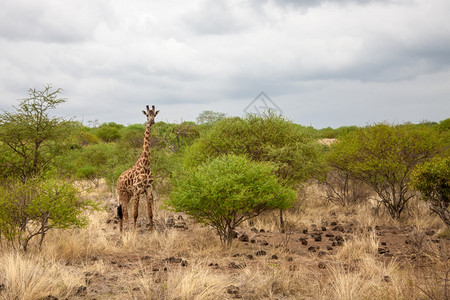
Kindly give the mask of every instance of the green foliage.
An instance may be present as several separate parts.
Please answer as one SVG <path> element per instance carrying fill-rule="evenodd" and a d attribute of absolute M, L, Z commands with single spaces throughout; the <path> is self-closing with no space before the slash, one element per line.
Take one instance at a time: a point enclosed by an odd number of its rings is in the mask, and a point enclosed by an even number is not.
<path fill-rule="evenodd" d="M 342 137 L 338 142 L 332 145 L 327 160 L 332 167 L 366 183 L 377 193 L 392 218 L 399 218 L 407 203 L 413 195 L 408 186 L 412 170 L 418 165 L 432 158 L 438 151 L 442 144 L 437 131 L 423 126 L 401 125 L 378 124 L 360 129 Z"/>
<path fill-rule="evenodd" d="M 344 135 L 352 132 L 353 131 L 357 130 L 359 128 L 356 126 L 341 126 L 340 128 L 334 129 L 330 127 L 325 128 L 318 130 L 318 134 L 320 138 L 337 138 Z"/>
<path fill-rule="evenodd" d="M 212 158 L 227 154 L 243 155 L 254 161 L 267 161 L 275 164 L 277 176 L 286 183 L 292 185 L 298 182 L 307 180 L 323 169 L 322 157 L 322 146 L 317 142 L 312 128 L 306 128 L 291 122 L 279 115 L 269 113 L 263 116 L 248 115 L 244 118 L 227 118 L 218 122 L 210 129 L 206 135 L 200 137 L 186 152 L 185 163 L 189 166 L 195 166 L 205 162 Z"/>
<path fill-rule="evenodd" d="M 70 183 L 50 178 L 51 179 L 38 179 L 30 180 L 25 183 L 19 182 L 11 182 L 7 185 L 0 187 L 0 235 L 7 239 L 13 247 L 22 249 L 27 252 L 29 242 L 35 237 L 40 236 L 39 247 L 42 247 L 42 243 L 47 232 L 51 229 L 81 227 L 87 225 L 88 221 L 84 213 L 86 209 L 98 209 L 97 204 L 87 200 L 79 199 L 77 190 Z"/>
<path fill-rule="evenodd" d="M 412 187 L 422 193 L 424 200 L 430 204 L 430 209 L 434 212 L 450 227 L 450 212 L 449 208 L 450 202 L 450 157 L 446 157 L 438 157 L 416 168 L 413 173 L 411 181 Z"/>
<path fill-rule="evenodd" d="M 197 123 L 197 124 L 205 126 L 211 126 L 220 121 L 226 118 L 226 114 L 224 113 L 207 110 L 200 113 L 196 119 Z"/>
<path fill-rule="evenodd" d="M 182 176 L 175 177 L 174 184 L 174 189 L 166 203 L 178 211 L 183 211 L 192 216 L 199 222 L 211 225 L 216 229 L 223 243 L 231 244 L 234 230 L 239 224 L 246 220 L 256 216 L 265 211 L 273 209 L 286 209 L 292 205 L 296 197 L 295 192 L 288 188 L 282 186 L 274 174 L 274 167 L 270 164 L 262 162 L 253 162 L 242 156 L 226 155 L 212 160 L 188 171 Z"/>
<path fill-rule="evenodd" d="M 116 141 L 121 138 L 121 134 L 120 129 L 124 126 L 111 122 L 109 123 L 105 123 L 100 126 L 96 131 L 96 134 L 98 138 L 99 138 L 105 142 L 112 142 Z"/>
<path fill-rule="evenodd" d="M 59 169 L 64 170 L 67 174 L 71 174 L 80 179 L 88 179 L 94 182 L 101 178 L 105 178 L 109 186 L 112 186 L 123 171 L 132 166 L 139 153 L 133 149 L 121 147 L 119 144 L 113 143 L 99 143 L 86 146 L 82 148 L 73 150 L 58 160 L 58 165 Z"/>
<path fill-rule="evenodd" d="M 72 144 L 72 135 L 74 128 L 74 124 L 61 118 L 53 117 L 50 114 L 50 110 L 54 109 L 60 104 L 66 101 L 59 97 L 61 89 L 53 90 L 50 85 L 45 85 L 43 91 L 38 91 L 34 89 L 30 89 L 28 93 L 30 97 L 20 100 L 19 107 L 15 107 L 15 112 L 8 112 L 4 111 L 0 116 L 0 164 L 0 172 L 3 176 L 20 178 L 24 183 L 28 178 L 33 177 L 48 170 L 56 157 L 65 151 L 69 149 Z"/>

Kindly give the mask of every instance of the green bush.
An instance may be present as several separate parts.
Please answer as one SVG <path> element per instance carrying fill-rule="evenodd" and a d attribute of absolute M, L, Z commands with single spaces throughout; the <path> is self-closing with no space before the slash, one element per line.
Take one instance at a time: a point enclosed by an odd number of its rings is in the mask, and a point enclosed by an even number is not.
<path fill-rule="evenodd" d="M 412 187 L 422 193 L 424 200 L 428 202 L 431 210 L 435 213 L 445 222 L 447 226 L 450 226 L 450 212 L 449 208 L 450 204 L 450 157 L 438 157 L 418 167 L 414 170 L 411 182 Z"/>
<path fill-rule="evenodd" d="M 268 163 L 260 162 L 253 162 L 242 156 L 224 155 L 190 170 L 182 176 L 177 176 L 173 181 L 174 189 L 166 203 L 176 211 L 183 211 L 192 216 L 199 222 L 210 225 L 217 230 L 222 242 L 231 245 L 235 228 L 244 221 L 256 216 L 267 210 L 278 209 L 288 209 L 296 199 L 296 195 L 294 191 L 281 185 L 274 173 L 274 167 Z"/>
<path fill-rule="evenodd" d="M 19 182 L 11 182 L 7 185 L 0 187 L 0 236 L 3 236 L 13 247 L 27 251 L 29 243 L 34 237 L 39 237 L 39 247 L 41 248 L 45 235 L 49 230 L 57 228 L 65 228 L 82 227 L 87 225 L 88 221 L 85 213 L 86 209 L 98 209 L 98 205 L 91 201 L 81 199 L 78 195 L 78 191 L 70 183 L 55 179 L 35 179 L 29 180 L 25 183 Z"/>

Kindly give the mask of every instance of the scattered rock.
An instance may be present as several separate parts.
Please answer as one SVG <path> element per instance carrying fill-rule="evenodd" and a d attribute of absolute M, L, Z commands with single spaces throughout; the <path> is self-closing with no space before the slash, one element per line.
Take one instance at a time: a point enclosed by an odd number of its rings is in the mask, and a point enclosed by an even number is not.
<path fill-rule="evenodd" d="M 381 242 L 382 247 L 383 246 L 386 246 L 386 242 Z"/>
<path fill-rule="evenodd" d="M 182 260 L 181 262 L 181 266 L 184 267 L 188 265 L 188 264 L 186 260 Z"/>
<path fill-rule="evenodd" d="M 333 247 L 328 245 L 327 248 L 328 251 L 332 251 L 333 249 Z"/>
<path fill-rule="evenodd" d="M 266 231 L 264 229 L 260 229 L 260 231 L 258 232 L 264 233 Z"/>
<path fill-rule="evenodd" d="M 242 242 L 248 242 L 249 240 L 249 239 L 248 235 L 244 234 L 241 234 L 243 235 L 239 236 L 238 240 Z"/>
<path fill-rule="evenodd" d="M 292 262 L 293 260 L 293 258 L 292 257 L 288 257 L 287 260 L 288 262 Z"/>
<path fill-rule="evenodd" d="M 231 285 L 227 287 L 227 293 L 230 294 L 238 294 L 239 292 L 239 287 L 233 286 L 235 285 Z"/>
<path fill-rule="evenodd" d="M 303 232 L 302 230 L 303 234 L 308 234 L 308 229 L 304 228 L 306 229 L 303 229 Z"/>
<path fill-rule="evenodd" d="M 52 295 L 48 295 L 47 297 L 41 299 L 48 300 L 58 300 L 58 298 Z"/>
<path fill-rule="evenodd" d="M 308 251 L 312 252 L 316 252 L 316 248 L 314 246 L 310 246 L 308 249 Z"/>
<path fill-rule="evenodd" d="M 336 226 L 332 228 L 333 231 L 337 231 L 344 232 L 345 231 L 343 227 L 344 226 L 339 226 L 341 225 L 337 226 Z"/>
<path fill-rule="evenodd" d="M 319 269 L 325 269 L 326 267 L 326 265 L 322 262 L 321 261 L 318 265 Z"/>
<path fill-rule="evenodd" d="M 265 240 L 259 240 L 258 243 L 264 246 L 266 246 L 270 244 Z"/>
<path fill-rule="evenodd" d="M 277 255 L 273 255 L 272 254 L 271 259 L 277 260 L 278 258 L 278 256 Z"/>
<path fill-rule="evenodd" d="M 334 234 L 330 233 L 328 233 L 324 236 L 329 237 L 334 237 Z"/>
<path fill-rule="evenodd" d="M 247 258 L 251 260 L 254 258 L 253 255 L 249 254 L 248 256 L 247 254 Z"/>
<path fill-rule="evenodd" d="M 76 288 L 75 295 L 80 296 L 86 296 L 87 294 L 87 287 L 83 285 L 80 286 Z"/>
<path fill-rule="evenodd" d="M 300 238 L 299 240 L 301 241 L 302 245 L 307 245 L 308 244 L 308 240 L 307 242 L 306 238 Z"/>
<path fill-rule="evenodd" d="M 255 255 L 258 256 L 264 256 L 268 253 L 267 252 L 263 250 L 260 250 L 256 252 Z"/>
<path fill-rule="evenodd" d="M 176 218 L 179 220 L 184 220 L 183 216 L 181 215 L 180 215 Z"/>
<path fill-rule="evenodd" d="M 336 226 L 337 224 L 338 223 L 334 221 L 329 224 L 332 226 Z"/>
<path fill-rule="evenodd" d="M 318 253 L 318 257 L 322 257 L 328 254 L 324 251 L 319 251 Z"/>
<path fill-rule="evenodd" d="M 322 237 L 319 235 L 320 236 L 316 236 L 314 237 L 314 241 L 318 242 L 322 241 Z"/>
<path fill-rule="evenodd" d="M 155 267 L 153 267 L 152 270 L 154 272 L 158 272 L 159 270 L 159 268 Z"/>
<path fill-rule="evenodd" d="M 230 262 L 229 265 L 230 268 L 235 269 L 241 269 L 244 267 L 234 262 Z"/>
<path fill-rule="evenodd" d="M 321 230 L 323 231 L 327 231 L 327 228 L 326 227 L 322 227 Z"/>
<path fill-rule="evenodd" d="M 433 230 L 429 230 L 424 233 L 429 236 L 433 236 L 435 233 L 435 231 Z"/>
<path fill-rule="evenodd" d="M 169 257 L 164 259 L 163 258 L 163 262 L 168 263 L 181 263 L 182 261 L 182 259 L 181 258 Z"/>
<path fill-rule="evenodd" d="M 259 231 L 254 227 L 250 229 L 251 231 L 256 233 Z"/>
<path fill-rule="evenodd" d="M 147 256 L 144 256 L 140 259 L 145 260 L 150 260 L 151 258 L 152 257 L 145 255 Z"/>
<path fill-rule="evenodd" d="M 388 276 L 384 276 L 383 279 L 383 281 L 388 282 L 388 283 L 391 282 L 391 278 Z"/>
<path fill-rule="evenodd" d="M 380 247 L 379 249 L 378 247 L 378 253 L 381 254 L 385 254 L 391 251 L 387 248 Z"/>
<path fill-rule="evenodd" d="M 256 243 L 256 240 L 255 239 L 251 239 L 250 242 L 252 243 Z"/>

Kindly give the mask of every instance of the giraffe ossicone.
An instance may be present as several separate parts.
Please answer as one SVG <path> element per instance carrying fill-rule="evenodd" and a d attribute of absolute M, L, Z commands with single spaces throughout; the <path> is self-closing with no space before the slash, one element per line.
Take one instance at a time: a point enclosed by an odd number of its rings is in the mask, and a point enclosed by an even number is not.
<path fill-rule="evenodd" d="M 153 195 L 153 183 L 154 179 L 150 165 L 150 148 L 151 126 L 155 123 L 154 119 L 160 110 L 156 111 L 153 105 L 151 110 L 147 104 L 146 110 L 142 111 L 147 118 L 146 126 L 142 151 L 135 164 L 129 169 L 123 172 L 119 177 L 117 181 L 116 188 L 119 199 L 118 213 L 121 233 L 123 230 L 123 220 L 125 217 L 125 221 L 129 227 L 128 205 L 130 201 L 133 203 L 133 227 L 135 228 L 138 215 L 139 201 L 141 195 L 145 195 L 147 202 L 147 210 L 149 222 L 149 229 L 153 231 L 153 215 L 152 211 Z"/>

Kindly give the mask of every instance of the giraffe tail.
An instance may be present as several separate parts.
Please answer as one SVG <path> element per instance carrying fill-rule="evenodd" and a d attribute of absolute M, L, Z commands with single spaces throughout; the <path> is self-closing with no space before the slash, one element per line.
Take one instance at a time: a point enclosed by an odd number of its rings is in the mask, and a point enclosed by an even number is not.
<path fill-rule="evenodd" d="M 123 211 L 121 203 L 117 208 L 117 214 L 120 220 L 124 219 L 123 218 Z"/>

